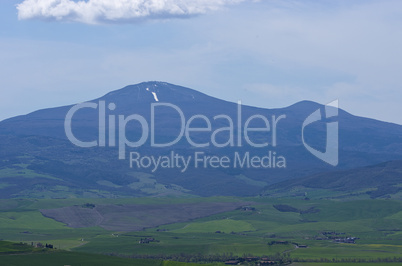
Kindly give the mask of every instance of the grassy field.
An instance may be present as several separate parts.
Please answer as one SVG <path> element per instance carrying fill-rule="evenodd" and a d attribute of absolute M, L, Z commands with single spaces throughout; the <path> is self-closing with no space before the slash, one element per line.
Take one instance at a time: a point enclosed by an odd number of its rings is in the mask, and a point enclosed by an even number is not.
<path fill-rule="evenodd" d="M 40 251 L 40 249 L 36 249 L 33 247 L 29 245 L 21 243 L 16 243 L 5 241 L 0 241 L 0 255 L 13 254 L 29 253 L 36 252 Z"/>
<path fill-rule="evenodd" d="M 51 243 L 58 249 L 74 251 L 74 254 L 113 254 L 127 256 L 157 258 L 167 258 L 181 254 L 210 257 L 220 255 L 239 257 L 249 254 L 257 256 L 271 256 L 277 254 L 287 254 L 294 259 L 305 260 L 309 259 L 318 260 L 322 258 L 331 260 L 354 259 L 369 259 L 402 257 L 402 202 L 389 200 L 367 200 L 349 201 L 309 200 L 254 198 L 189 198 L 85 199 L 45 200 L 0 200 L 0 237 L 5 240 L 29 243 L 34 242 Z M 60 222 L 45 217 L 40 213 L 40 209 L 54 209 L 75 206 L 86 206 L 87 203 L 99 206 L 99 210 L 108 210 L 118 223 L 122 221 L 137 223 L 128 212 L 121 212 L 128 206 L 143 206 L 136 209 L 137 219 L 147 221 L 147 206 L 151 209 L 157 206 L 152 217 L 168 221 L 178 215 L 177 206 L 192 206 L 190 204 L 211 203 L 208 208 L 219 202 L 242 202 L 242 207 L 190 220 L 163 224 L 140 231 L 119 230 L 115 227 L 110 231 L 98 226 L 75 228 L 71 228 Z M 358 238 L 354 244 L 336 243 L 327 236 L 340 238 L 353 237 Z M 143 239 L 152 239 L 152 241 L 140 243 Z M 307 245 L 307 248 L 298 248 L 297 245 Z M 188 212 L 189 208 L 183 208 L 183 212 Z M 331 231 L 334 235 L 324 235 Z M 113 224 L 113 218 L 108 222 Z M 33 254 L 38 257 L 43 254 Z M 160 261 L 151 263 L 163 263 Z"/>
<path fill-rule="evenodd" d="M 225 233 L 236 232 L 255 231 L 255 228 L 248 222 L 229 219 L 223 219 L 221 220 L 210 221 L 204 222 L 193 222 L 180 229 L 173 231 L 176 233 L 207 233 L 220 232 Z"/>
<path fill-rule="evenodd" d="M 213 266 L 224 265 L 219 263 L 203 264 L 187 263 L 183 262 L 141 259 L 136 259 L 122 258 L 102 255 L 94 254 L 89 254 L 74 252 L 52 252 L 50 253 L 16 255 L 0 255 L 0 265 L 15 266 L 37 265 L 46 266 L 64 265 L 101 266 L 143 266 L 184 266 L 209 265 Z"/>
<path fill-rule="evenodd" d="M 50 266 L 59 265 L 76 265 L 95 266 L 103 265 L 124 266 L 128 265 L 149 266 L 195 266 L 200 264 L 171 261 L 144 259 L 136 259 L 102 255 L 77 252 L 69 252 L 61 250 L 38 248 L 32 246 L 28 244 L 8 242 L 9 241 L 0 241 L 0 265 L 15 266 L 38 265 Z M 203 265 L 218 266 L 224 264 L 218 263 L 211 263 L 207 264 L 201 264 Z"/>

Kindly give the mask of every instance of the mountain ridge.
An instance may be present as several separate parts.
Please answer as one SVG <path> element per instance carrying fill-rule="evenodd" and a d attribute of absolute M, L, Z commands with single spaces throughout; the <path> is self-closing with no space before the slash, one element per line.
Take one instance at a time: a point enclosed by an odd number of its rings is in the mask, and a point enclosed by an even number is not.
<path fill-rule="evenodd" d="M 32 194 L 32 187 L 45 186 L 45 191 L 54 191 L 56 186 L 66 186 L 72 194 L 95 189 L 107 195 L 144 195 L 189 194 L 201 196 L 220 195 L 256 195 L 267 185 L 287 180 L 332 170 L 333 168 L 310 154 L 303 145 L 301 133 L 303 122 L 313 111 L 325 109 L 323 105 L 309 101 L 303 101 L 284 108 L 268 109 L 242 105 L 240 130 L 243 130 L 246 119 L 254 115 L 261 115 L 271 121 L 272 117 L 287 116 L 278 123 L 277 146 L 272 145 L 272 132 L 249 132 L 250 136 L 254 141 L 261 142 L 268 140 L 271 144 L 264 148 L 256 148 L 243 141 L 241 146 L 216 147 L 212 145 L 208 147 L 196 149 L 184 138 L 172 147 L 160 148 L 152 147 L 149 139 L 141 146 L 134 149 L 127 146 L 127 152 L 134 151 L 151 156 L 166 155 L 172 150 L 183 156 L 193 156 L 196 150 L 210 156 L 226 156 L 233 157 L 236 152 L 243 156 L 248 153 L 260 157 L 267 156 L 269 151 L 286 157 L 286 169 L 228 168 L 212 168 L 202 169 L 191 166 L 186 173 L 181 173 L 179 169 L 163 169 L 155 173 L 147 169 L 131 169 L 127 161 L 119 160 L 117 147 L 100 147 L 95 147 L 88 149 L 76 147 L 67 139 L 64 127 L 65 116 L 72 105 L 39 110 L 26 115 L 12 118 L 0 122 L 0 145 L 2 165 L 0 169 L 0 181 L 10 186 L 21 186 L 20 193 L 16 187 L 13 195 L 20 195 L 25 190 Z M 229 126 L 228 121 L 213 119 L 218 115 L 227 115 L 237 127 L 238 111 L 238 104 L 215 98 L 194 90 L 164 82 L 143 82 L 110 92 L 86 103 L 98 103 L 105 100 L 106 112 L 105 117 L 114 116 L 117 124 L 119 115 L 126 117 L 135 114 L 142 116 L 149 124 L 151 114 L 150 109 L 151 103 L 171 103 L 180 108 L 186 120 L 200 114 L 211 121 L 211 132 Z M 339 166 L 335 169 L 349 169 L 402 158 L 402 126 L 376 120 L 354 116 L 340 109 L 338 117 L 332 121 L 339 121 Z M 72 124 L 72 130 L 78 139 L 85 141 L 97 140 L 99 133 L 99 109 L 87 108 L 76 112 Z M 176 137 L 179 131 L 180 117 L 175 110 L 161 107 L 156 114 L 155 124 L 159 130 L 155 134 L 156 140 L 168 142 Z M 305 139 L 308 144 L 319 150 L 325 149 L 326 121 L 319 121 L 305 129 Z M 125 127 L 127 139 L 137 140 L 142 129 L 140 124 L 133 122 Z M 199 143 L 211 142 L 211 133 L 192 134 L 192 139 Z M 218 143 L 224 143 L 230 136 L 225 132 L 216 136 Z M 28 176 L 32 178 L 30 187 L 23 186 Z M 205 127 L 205 123 L 199 119 L 193 126 Z M 49 176 L 62 181 L 51 181 L 43 176 Z M 115 104 L 115 110 L 108 109 L 110 103 Z M 259 120 L 252 127 L 264 125 Z M 234 139 L 243 134 L 235 131 Z M 110 136 L 106 129 L 106 140 Z"/>

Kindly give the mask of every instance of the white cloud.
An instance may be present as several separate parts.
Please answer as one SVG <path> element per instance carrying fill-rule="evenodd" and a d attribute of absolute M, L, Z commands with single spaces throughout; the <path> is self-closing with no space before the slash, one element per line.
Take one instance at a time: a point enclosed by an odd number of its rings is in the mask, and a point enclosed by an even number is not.
<path fill-rule="evenodd" d="M 246 0 L 89 0 L 85 1 L 81 0 L 77 1 L 71 0 L 26 0 L 17 5 L 19 19 L 45 19 L 63 21 L 71 21 L 91 24 L 124 22 L 136 22 L 151 19 L 182 18 L 203 14 L 219 9 L 226 5 L 240 3 Z"/>

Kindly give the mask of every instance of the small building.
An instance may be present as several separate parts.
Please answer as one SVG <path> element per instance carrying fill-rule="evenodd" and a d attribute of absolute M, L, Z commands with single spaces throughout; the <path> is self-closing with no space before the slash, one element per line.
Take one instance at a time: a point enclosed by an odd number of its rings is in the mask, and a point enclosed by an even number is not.
<path fill-rule="evenodd" d="M 242 209 L 244 211 L 255 211 L 255 208 L 250 206 L 243 206 Z"/>
<path fill-rule="evenodd" d="M 249 262 L 256 261 L 260 258 L 256 257 L 245 257 L 244 259 Z"/>
<path fill-rule="evenodd" d="M 230 261 L 226 261 L 225 264 L 228 265 L 238 265 L 239 263 L 239 261 L 237 260 L 228 260 Z"/>
<path fill-rule="evenodd" d="M 35 244 L 35 247 L 38 248 L 44 248 L 44 245 L 41 243 L 39 242 Z"/>
<path fill-rule="evenodd" d="M 275 261 L 267 260 L 261 260 L 260 263 L 260 265 L 272 265 L 277 263 Z"/>

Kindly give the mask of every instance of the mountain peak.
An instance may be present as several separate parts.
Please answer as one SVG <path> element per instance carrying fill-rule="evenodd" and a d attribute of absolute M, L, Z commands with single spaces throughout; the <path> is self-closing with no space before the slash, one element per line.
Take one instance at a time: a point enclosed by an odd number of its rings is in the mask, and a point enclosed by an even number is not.
<path fill-rule="evenodd" d="M 147 90 L 149 93 L 158 91 L 161 89 L 166 90 L 170 87 L 175 85 L 164 82 L 156 81 L 150 81 L 146 82 L 142 82 L 137 84 L 132 85 L 128 85 L 120 89 L 112 91 L 100 98 L 104 98 L 120 96 L 124 96 L 137 95 L 140 93 L 146 93 Z"/>
<path fill-rule="evenodd" d="M 142 82 L 137 84 L 129 85 L 128 85 L 121 89 L 116 91 L 125 90 L 144 90 L 153 88 L 154 89 L 158 88 L 161 89 L 167 89 L 170 87 L 175 86 L 179 87 L 176 85 L 165 82 L 159 81 L 145 81 L 147 82 Z"/>
<path fill-rule="evenodd" d="M 113 91 L 96 100 L 104 100 L 110 102 L 130 104 L 135 103 L 148 103 L 157 102 L 182 103 L 189 103 L 211 101 L 211 99 L 218 100 L 195 90 L 165 82 L 159 81 L 149 81 L 131 85 L 129 85 L 121 89 Z"/>

